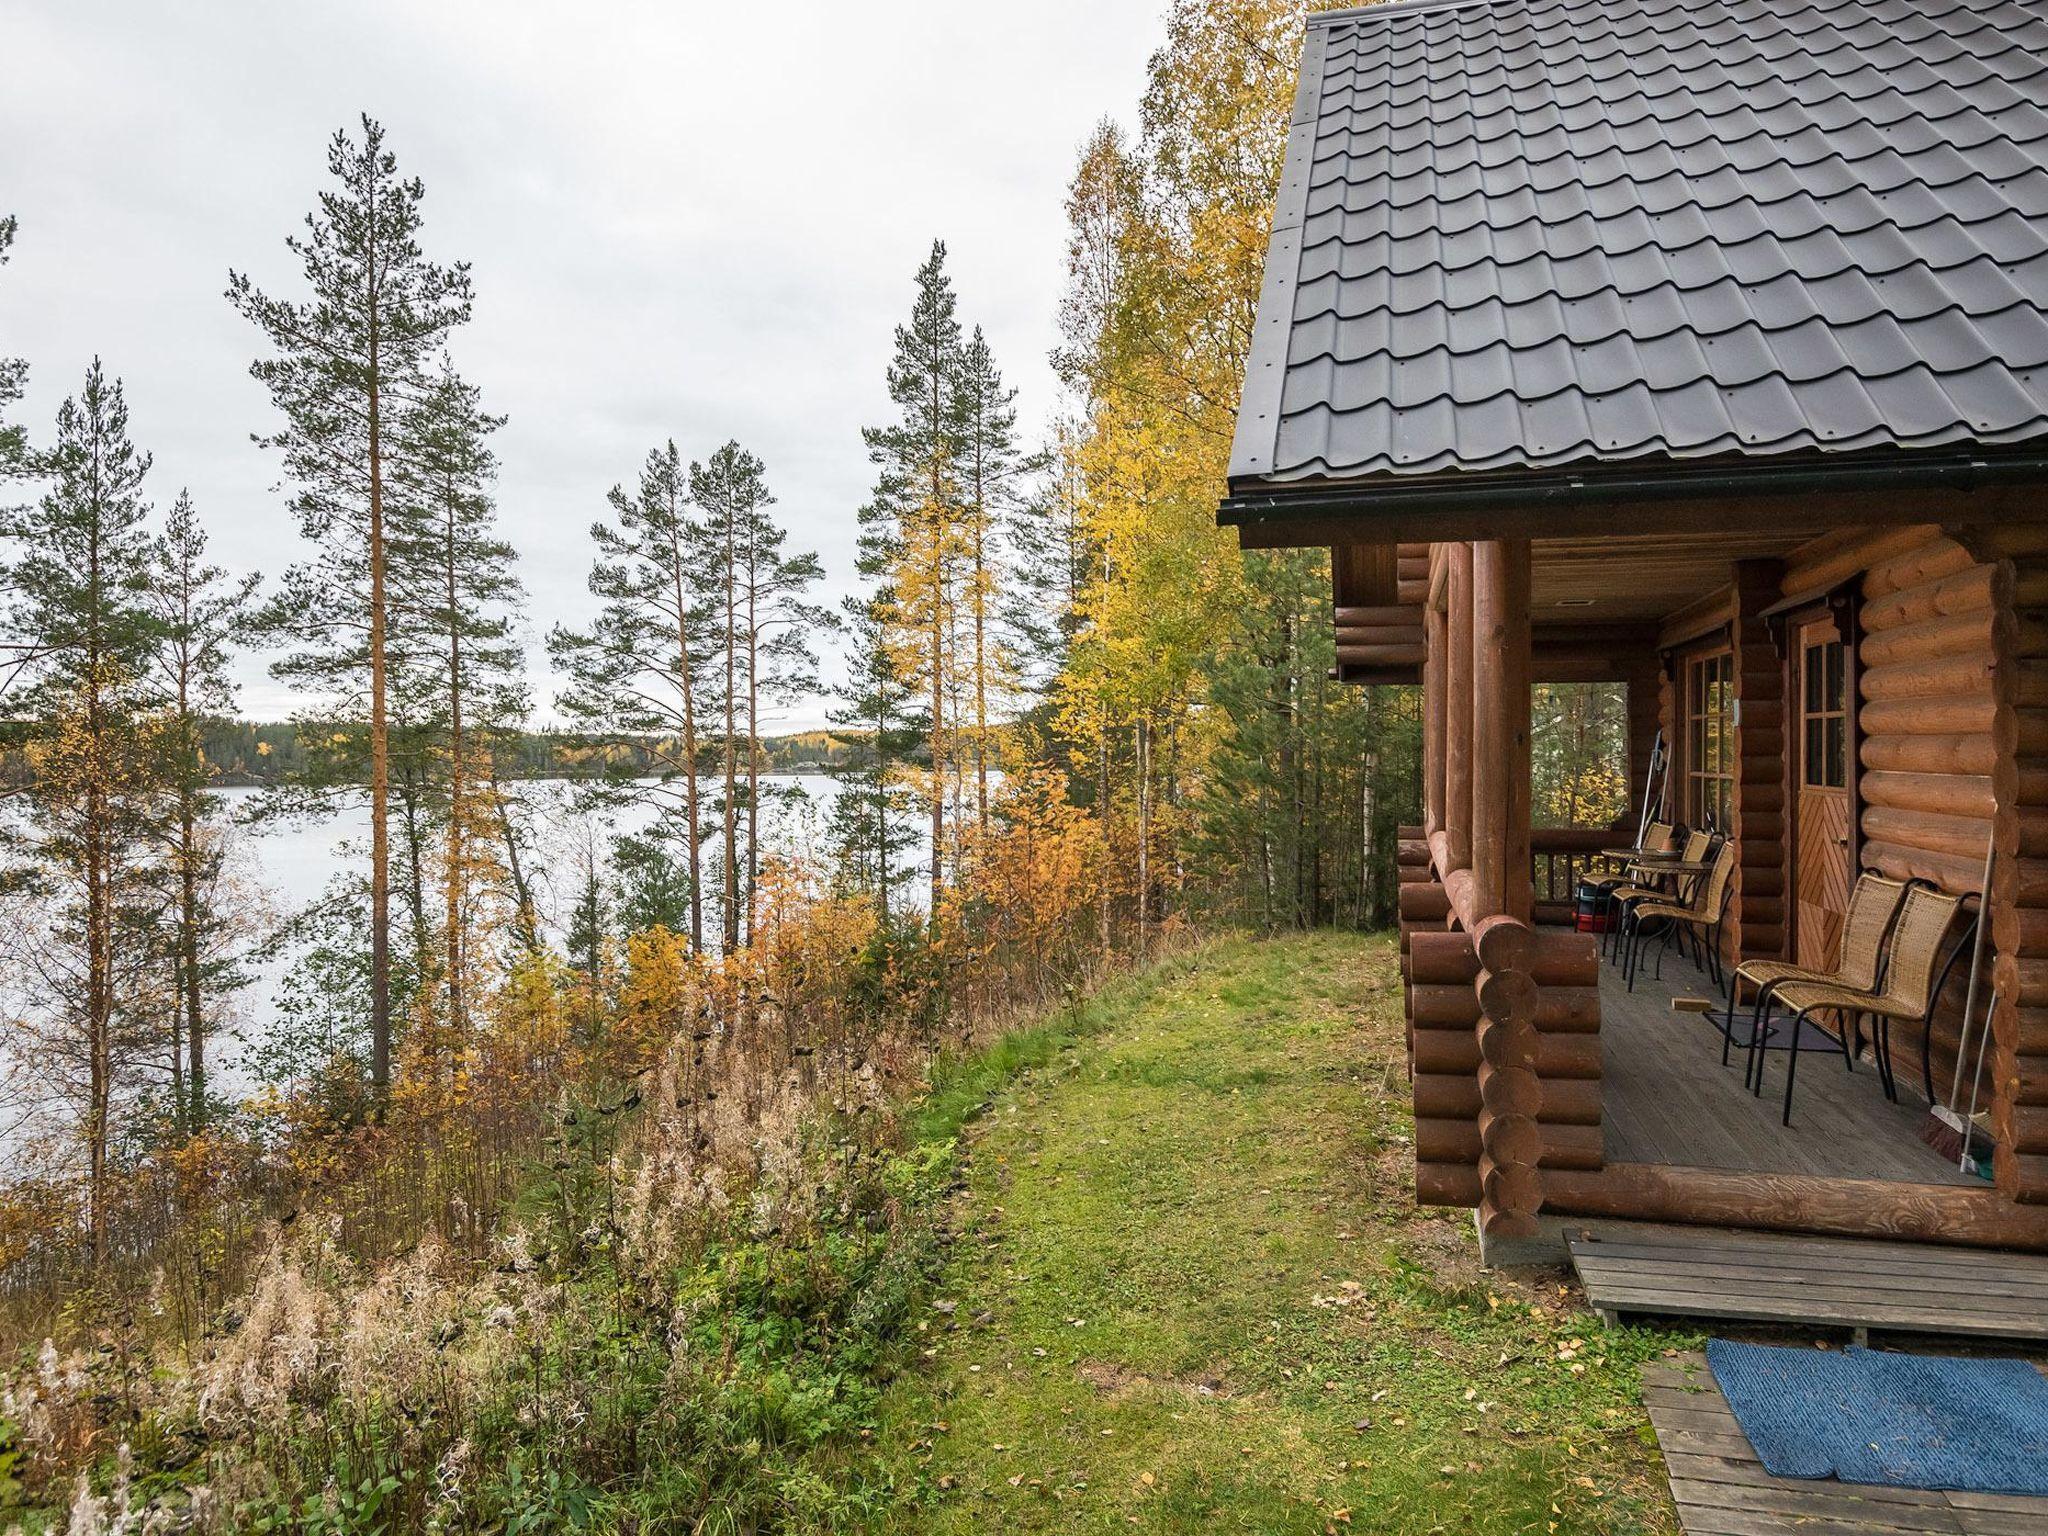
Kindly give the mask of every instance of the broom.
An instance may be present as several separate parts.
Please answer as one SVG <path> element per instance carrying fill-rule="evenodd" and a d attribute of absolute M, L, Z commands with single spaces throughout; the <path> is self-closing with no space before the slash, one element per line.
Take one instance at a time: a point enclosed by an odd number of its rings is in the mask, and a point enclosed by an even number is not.
<path fill-rule="evenodd" d="M 1988 840 L 1972 952 L 1972 959 L 1950 1093 L 1946 1103 L 1933 1105 L 1920 1133 L 1922 1141 L 1945 1158 L 1964 1159 L 1970 1138 L 1970 1119 L 1959 1109 L 1962 1071 L 1968 1052 L 1985 938 L 1989 923 L 1989 892 L 1995 856 L 1995 839 Z M 1991 1010 L 1987 1010 L 1982 1028 L 1987 1036 L 1991 1028 Z M 1930 1014 L 1928 1029 L 1934 1027 Z"/>

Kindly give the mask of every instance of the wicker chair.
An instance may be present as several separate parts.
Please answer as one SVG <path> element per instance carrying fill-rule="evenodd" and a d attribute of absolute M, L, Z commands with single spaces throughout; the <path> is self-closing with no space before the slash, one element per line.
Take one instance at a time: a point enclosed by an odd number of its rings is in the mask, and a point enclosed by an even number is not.
<path fill-rule="evenodd" d="M 1735 1032 L 1735 1010 L 1745 981 L 1755 990 L 1747 1047 L 1753 1047 L 1775 988 L 1789 982 L 1825 983 L 1860 992 L 1875 990 L 1879 981 L 1886 942 L 1908 884 L 1865 872 L 1855 884 L 1847 906 L 1834 970 L 1825 971 L 1785 961 L 1754 959 L 1742 961 L 1731 973 L 1723 1022 L 1723 1066 L 1728 1065 Z"/>
<path fill-rule="evenodd" d="M 1723 919 L 1732 890 L 1737 848 L 1733 839 L 1723 840 L 1705 877 L 1696 881 L 1686 901 L 1673 900 L 1666 893 L 1658 899 L 1639 899 L 1630 905 L 1627 918 L 1628 940 L 1626 945 L 1627 981 L 1631 992 L 1640 963 L 1644 923 L 1661 919 L 1666 925 L 1663 944 L 1658 949 L 1655 974 L 1661 979 L 1661 957 L 1674 935 L 1692 935 L 1710 979 L 1720 985 L 1719 943 Z"/>
<path fill-rule="evenodd" d="M 1623 861 L 1623 877 L 1604 880 L 1601 884 L 1605 903 L 1602 911 L 1607 920 L 1601 936 L 1602 954 L 1606 953 L 1616 925 L 1614 920 L 1617 911 L 1616 892 L 1629 883 L 1628 876 L 1648 877 L 1648 872 L 1640 866 L 1629 864 Z M 1638 852 L 1668 852 L 1675 846 L 1677 838 L 1676 828 L 1671 822 L 1651 822 L 1645 829 Z"/>
<path fill-rule="evenodd" d="M 1616 941 L 1613 952 L 1614 959 L 1619 962 L 1625 957 L 1629 912 L 1634 903 L 1647 900 L 1663 903 L 1671 902 L 1678 894 L 1668 884 L 1658 883 L 1668 878 L 1656 864 L 1638 864 L 1629 866 L 1628 873 L 1635 878 L 1616 886 L 1608 894 L 1608 909 L 1611 915 L 1619 910 L 1621 920 L 1618 926 L 1610 920 L 1610 928 L 1618 927 L 1623 937 Z M 1688 834 L 1681 856 L 1682 863 L 1702 863 L 1710 856 L 1714 842 L 1713 834 L 1702 829 Z M 1663 845 L 1668 851 L 1675 839 L 1667 836 Z"/>
<path fill-rule="evenodd" d="M 1762 1030 L 1752 1043 L 1754 1090 L 1761 1093 L 1765 1049 L 1782 1049 L 1788 1057 L 1783 1123 L 1789 1126 L 1798 1060 L 1812 1015 L 1831 1012 L 1837 1016 L 1839 1035 L 1826 1037 L 1838 1047 L 1851 1071 L 1862 1018 L 1872 1020 L 1872 1039 L 1881 1083 L 1888 1099 L 1897 1100 L 1896 1080 L 1891 1066 L 1890 1025 L 1895 1019 L 1928 1026 L 1940 992 L 1970 936 L 1968 926 L 1943 958 L 1943 941 L 1965 899 L 1915 881 L 1901 902 L 1885 955 L 1881 989 L 1855 989 L 1824 982 L 1789 981 L 1775 986 L 1774 1001 L 1793 1016 L 1784 1044 L 1771 1048 Z M 1825 1036 L 1825 1029 L 1815 1022 L 1814 1028 Z"/>

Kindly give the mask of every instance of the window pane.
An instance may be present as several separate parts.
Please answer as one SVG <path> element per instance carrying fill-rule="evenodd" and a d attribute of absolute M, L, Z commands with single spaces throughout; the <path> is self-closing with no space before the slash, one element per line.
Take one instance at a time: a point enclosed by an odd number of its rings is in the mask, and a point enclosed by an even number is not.
<path fill-rule="evenodd" d="M 1826 782 L 1823 771 L 1825 758 L 1824 720 L 1810 716 L 1805 723 L 1802 780 L 1807 785 L 1820 785 Z"/>
<path fill-rule="evenodd" d="M 1816 713 L 1822 708 L 1823 686 L 1822 648 L 1809 646 L 1804 653 L 1805 668 L 1804 707 L 1807 713 Z"/>
<path fill-rule="evenodd" d="M 1826 783 L 1832 787 L 1846 787 L 1846 721 L 1842 715 L 1838 714 L 1826 718 Z"/>
<path fill-rule="evenodd" d="M 1838 641 L 1827 646 L 1826 683 L 1826 707 L 1831 711 L 1841 711 L 1844 707 L 1845 667 L 1845 647 Z"/>

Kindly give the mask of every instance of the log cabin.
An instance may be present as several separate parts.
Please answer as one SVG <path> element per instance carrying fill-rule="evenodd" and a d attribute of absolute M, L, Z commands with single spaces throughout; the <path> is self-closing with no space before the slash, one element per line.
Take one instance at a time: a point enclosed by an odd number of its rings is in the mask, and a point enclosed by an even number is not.
<path fill-rule="evenodd" d="M 1396 0 L 1310 15 L 1221 516 L 1247 548 L 1329 547 L 1341 677 L 1423 690 L 1423 819 L 1401 841 L 1401 934 L 1420 1202 L 1473 1209 L 1490 1258 L 1540 1257 L 1572 1218 L 1624 1218 L 2048 1252 L 2048 110 L 2048 6 L 2022 0 Z M 1917 1133 L 1958 1074 L 1967 964 L 1951 970 L 1927 1029 L 1904 1023 L 1892 1040 L 1896 1100 L 1861 1049 L 1803 1058 L 1789 1125 L 1770 1091 L 1752 1092 L 1711 1016 L 1672 1007 L 1713 984 L 1674 952 L 1630 991 L 1593 936 L 1566 928 L 1557 870 L 1576 876 L 1645 820 L 1640 802 L 1615 831 L 1531 826 L 1531 683 L 1592 681 L 1626 688 L 1631 781 L 1670 822 L 1712 830 L 1735 851 L 1715 941 L 1722 957 L 1833 966 L 1851 885 L 1866 871 L 1964 896 L 1958 927 L 1986 914 L 1978 1016 L 1994 991 L 1981 1086 L 1990 1176 L 1935 1153 Z M 1660 735 L 1671 759 L 1654 792 L 1646 769 Z"/>

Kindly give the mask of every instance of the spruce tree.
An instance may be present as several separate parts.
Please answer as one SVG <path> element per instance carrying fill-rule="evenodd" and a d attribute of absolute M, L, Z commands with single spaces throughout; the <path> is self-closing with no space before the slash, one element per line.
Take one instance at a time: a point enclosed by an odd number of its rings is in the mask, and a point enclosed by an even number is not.
<path fill-rule="evenodd" d="M 302 235 L 286 242 L 301 264 L 308 296 L 294 300 L 265 295 L 246 275 L 230 273 L 227 297 L 274 349 L 251 367 L 285 420 L 281 429 L 256 440 L 279 451 L 294 489 L 293 510 L 316 555 L 287 574 L 283 596 L 268 609 L 273 637 L 292 648 L 275 670 L 286 681 L 320 687 L 364 718 L 371 818 L 369 873 L 371 1077 L 379 1097 L 389 1087 L 393 1017 L 390 942 L 390 861 L 392 602 L 401 580 L 391 567 L 393 526 L 404 510 L 395 505 L 392 460 L 407 414 L 431 389 L 431 365 L 452 331 L 470 316 L 471 284 L 467 264 L 435 264 L 419 246 L 423 184 L 401 176 L 380 125 L 365 115 L 360 140 L 338 131 L 328 149 L 329 186 Z"/>
<path fill-rule="evenodd" d="M 918 271 L 911 318 L 895 330 L 895 353 L 887 373 L 888 391 L 898 417 L 890 426 L 866 429 L 864 437 L 879 474 L 872 500 L 860 513 L 863 528 L 885 534 L 891 554 L 887 607 L 877 611 L 884 625 L 884 641 L 901 677 L 922 694 L 926 735 L 924 744 L 925 798 L 931 844 L 928 889 L 930 920 L 938 921 L 944 882 L 948 774 L 953 771 L 947 705 L 959 663 L 950 644 L 965 555 L 961 510 L 966 430 L 960 386 L 961 342 L 955 293 L 945 270 L 946 246 L 937 240 Z"/>
<path fill-rule="evenodd" d="M 715 631 L 702 588 L 711 559 L 701 520 L 691 507 L 688 472 L 673 441 L 648 454 L 636 495 L 616 485 L 608 496 L 612 521 L 595 523 L 590 532 L 597 549 L 588 588 L 603 606 L 588 629 L 555 628 L 548 639 L 551 657 L 568 682 L 556 698 L 557 709 L 581 741 L 599 748 L 605 774 L 580 786 L 578 799 L 586 809 L 602 809 L 633 801 L 652 801 L 656 819 L 638 835 L 646 843 L 681 852 L 689 883 L 689 931 L 693 947 L 703 947 L 703 890 L 701 848 L 704 820 L 700 753 Z"/>
<path fill-rule="evenodd" d="M 1023 482 L 1042 467 L 1043 457 L 1024 455 L 1017 444 L 1015 390 L 1005 385 L 982 331 L 977 325 L 960 355 L 957 382 L 962 433 L 962 524 L 966 568 L 963 584 L 972 648 L 965 667 L 971 698 L 971 749 L 976 785 L 976 826 L 985 832 L 988 824 L 992 710 L 1002 706 L 1011 687 L 1012 665 L 998 629 L 995 598 L 1008 583 L 1002 535 L 1022 501 Z"/>
<path fill-rule="evenodd" d="M 206 560 L 207 540 L 187 492 L 181 490 L 154 545 L 148 602 L 158 625 L 153 662 L 165 714 L 158 738 L 168 805 L 161 829 L 173 922 L 169 945 L 173 998 L 169 1035 L 174 1103 L 182 1130 L 203 1129 L 209 1114 L 206 1046 L 219 992 L 242 984 L 226 945 L 231 924 L 216 900 L 224 853 L 219 796 L 210 790 L 213 776 L 203 741 L 208 723 L 232 712 L 236 698 L 228 667 L 233 647 L 243 634 L 259 580 L 254 574 L 235 579 Z"/>
<path fill-rule="evenodd" d="M 142 485 L 151 461 L 130 442 L 122 388 L 94 359 L 79 394 L 63 402 L 47 467 L 51 486 L 34 506 L 8 513 L 4 527 L 19 555 L 6 572 L 10 630 L 23 638 L 31 658 L 11 708 L 33 722 L 26 753 L 29 770 L 25 818 L 9 830 L 27 872 L 49 905 L 52 943 L 29 956 L 45 1006 L 26 1025 L 40 1047 L 40 1066 L 74 1104 L 84 1147 L 88 1259 L 95 1267 L 105 1253 L 115 1114 L 144 1041 L 147 954 L 129 927 L 146 891 L 148 835 L 157 788 L 143 718 L 158 701 L 149 671 L 158 628 L 147 604 L 151 558 Z"/>

